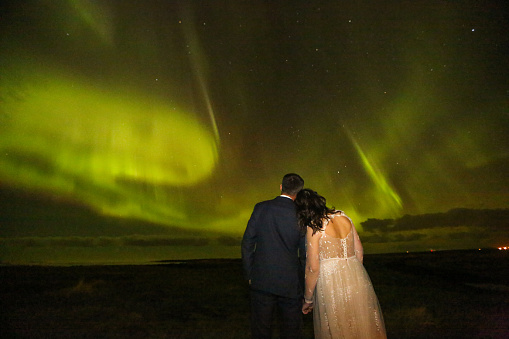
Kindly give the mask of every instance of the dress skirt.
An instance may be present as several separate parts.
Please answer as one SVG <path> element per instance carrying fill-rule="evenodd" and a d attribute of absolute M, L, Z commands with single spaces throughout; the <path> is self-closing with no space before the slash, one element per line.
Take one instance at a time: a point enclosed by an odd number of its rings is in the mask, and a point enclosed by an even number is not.
<path fill-rule="evenodd" d="M 321 260 L 319 276 L 317 282 L 315 294 L 315 305 L 313 310 L 315 339 L 332 338 L 360 338 L 365 339 L 386 338 L 385 326 L 379 303 L 370 279 L 363 265 L 354 255 L 348 258 L 337 258 Z"/>

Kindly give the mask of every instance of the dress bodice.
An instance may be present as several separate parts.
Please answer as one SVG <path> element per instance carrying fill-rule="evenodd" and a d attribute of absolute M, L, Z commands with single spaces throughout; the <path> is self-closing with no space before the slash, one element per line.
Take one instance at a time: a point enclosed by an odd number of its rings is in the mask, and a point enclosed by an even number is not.
<path fill-rule="evenodd" d="M 322 231 L 322 235 L 319 242 L 320 249 L 319 253 L 319 257 L 320 261 L 323 260 L 335 258 L 346 259 L 355 256 L 355 251 L 353 231 L 353 224 L 351 224 L 351 228 L 348 234 L 345 238 L 339 238 L 328 235 L 325 231 L 329 220 L 325 220 Z M 333 218 L 336 216 L 345 215 L 341 213 L 334 214 L 329 217 Z"/>

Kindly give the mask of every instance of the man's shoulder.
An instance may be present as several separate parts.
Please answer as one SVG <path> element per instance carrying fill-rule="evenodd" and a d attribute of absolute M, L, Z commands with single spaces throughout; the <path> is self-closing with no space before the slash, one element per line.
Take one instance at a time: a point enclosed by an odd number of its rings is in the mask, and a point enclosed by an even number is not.
<path fill-rule="evenodd" d="M 256 203 L 255 207 L 253 208 L 256 210 L 258 209 L 269 208 L 272 206 L 276 206 L 281 204 L 285 204 L 292 203 L 293 201 L 289 199 L 279 196 L 275 197 L 275 198 L 263 201 Z"/>
<path fill-rule="evenodd" d="M 275 198 L 270 199 L 258 202 L 256 205 L 262 205 L 271 203 L 279 197 L 275 197 Z"/>
<path fill-rule="evenodd" d="M 291 209 L 295 208 L 295 205 L 292 199 L 281 196 L 280 196 L 275 197 L 275 198 L 257 203 L 255 207 L 255 210 L 266 209 L 282 209 L 280 208 L 287 209 Z"/>
<path fill-rule="evenodd" d="M 272 204 L 275 199 L 271 199 L 269 200 L 261 201 L 255 204 L 255 209 L 262 208 L 265 206 Z"/>
<path fill-rule="evenodd" d="M 276 196 L 275 198 L 259 202 L 255 205 L 265 205 L 276 204 L 280 203 L 293 204 L 294 203 L 292 199 L 288 197 L 283 196 L 279 195 L 281 196 Z"/>

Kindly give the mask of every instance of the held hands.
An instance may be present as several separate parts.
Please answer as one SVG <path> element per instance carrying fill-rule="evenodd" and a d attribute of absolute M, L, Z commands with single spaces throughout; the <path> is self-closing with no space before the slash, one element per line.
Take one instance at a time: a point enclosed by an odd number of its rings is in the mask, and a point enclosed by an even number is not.
<path fill-rule="evenodd" d="M 314 305 L 312 301 L 310 302 L 304 300 L 302 308 L 302 312 L 303 314 L 307 314 L 311 312 L 313 309 Z"/>

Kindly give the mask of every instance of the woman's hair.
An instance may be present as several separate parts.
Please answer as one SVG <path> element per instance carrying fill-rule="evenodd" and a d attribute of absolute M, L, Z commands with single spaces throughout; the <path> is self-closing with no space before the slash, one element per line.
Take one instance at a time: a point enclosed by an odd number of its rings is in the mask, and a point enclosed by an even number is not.
<path fill-rule="evenodd" d="M 328 208 L 326 205 L 326 199 L 314 191 L 306 188 L 301 190 L 297 195 L 295 201 L 299 226 L 302 232 L 305 233 L 307 227 L 312 228 L 313 234 L 322 229 L 324 219 L 329 219 L 328 215 L 337 211 L 333 208 Z"/>

